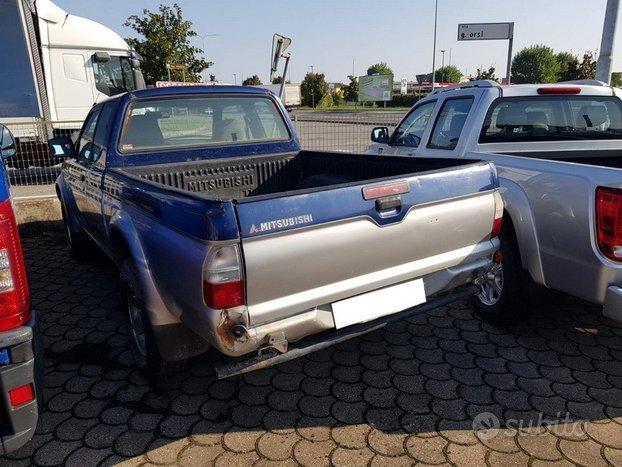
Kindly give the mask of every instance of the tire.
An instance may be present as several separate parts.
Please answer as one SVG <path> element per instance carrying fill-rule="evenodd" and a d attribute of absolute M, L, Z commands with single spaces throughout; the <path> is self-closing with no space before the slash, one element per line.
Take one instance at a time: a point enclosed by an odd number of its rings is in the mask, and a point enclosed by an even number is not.
<path fill-rule="evenodd" d="M 485 283 L 480 285 L 481 292 L 472 298 L 472 302 L 477 312 L 483 320 L 495 324 L 509 324 L 524 321 L 528 315 L 528 303 L 527 284 L 529 280 L 527 273 L 523 270 L 517 243 L 515 236 L 512 231 L 505 231 L 500 234 L 501 251 L 503 258 L 501 263 L 496 265 L 493 270 L 494 278 L 490 276 Z"/>
<path fill-rule="evenodd" d="M 122 299 L 128 322 L 128 343 L 136 365 L 145 379 L 150 383 L 154 383 L 160 378 L 183 367 L 183 362 L 174 362 L 170 363 L 163 360 L 157 347 L 148 313 L 145 307 L 142 290 L 136 269 L 132 260 L 126 258 L 121 265 L 120 274 L 120 279 L 122 290 Z"/>
<path fill-rule="evenodd" d="M 66 238 L 71 251 L 72 256 L 77 259 L 82 260 L 88 259 L 92 256 L 95 245 L 81 229 L 77 232 L 71 227 L 65 204 L 61 199 L 61 208 L 62 216 Z"/>

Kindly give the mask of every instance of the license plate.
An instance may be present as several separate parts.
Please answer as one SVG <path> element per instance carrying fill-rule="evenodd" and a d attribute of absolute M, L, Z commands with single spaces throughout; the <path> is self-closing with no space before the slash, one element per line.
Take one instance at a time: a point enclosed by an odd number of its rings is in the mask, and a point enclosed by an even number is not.
<path fill-rule="evenodd" d="M 356 296 L 332 304 L 332 311 L 336 330 L 353 324 L 366 322 L 407 309 L 426 302 L 423 278 L 414 280 Z"/>

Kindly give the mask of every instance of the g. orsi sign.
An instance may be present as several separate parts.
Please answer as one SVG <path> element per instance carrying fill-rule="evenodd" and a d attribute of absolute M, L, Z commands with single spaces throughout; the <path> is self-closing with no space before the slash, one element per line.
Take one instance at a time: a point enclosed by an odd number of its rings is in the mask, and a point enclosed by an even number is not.
<path fill-rule="evenodd" d="M 506 84 L 510 85 L 511 77 L 511 71 L 512 53 L 514 30 L 514 22 L 506 22 L 504 23 L 471 23 L 458 25 L 458 41 L 502 40 L 508 40 L 508 53 L 506 75 Z"/>
<path fill-rule="evenodd" d="M 458 31 L 458 41 L 481 40 L 507 40 L 513 38 L 513 33 L 514 23 L 471 23 L 467 24 L 459 24 Z"/>

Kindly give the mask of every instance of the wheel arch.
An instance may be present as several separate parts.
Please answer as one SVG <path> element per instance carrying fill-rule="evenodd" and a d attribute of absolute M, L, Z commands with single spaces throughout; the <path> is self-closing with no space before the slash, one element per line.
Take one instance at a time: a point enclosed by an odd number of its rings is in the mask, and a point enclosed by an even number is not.
<path fill-rule="evenodd" d="M 519 254 L 523 268 L 528 271 L 534 281 L 539 284 L 546 285 L 540 253 L 540 247 L 538 239 L 535 219 L 527 196 L 522 188 L 516 183 L 507 179 L 501 178 L 500 180 L 502 197 L 505 205 L 504 210 L 504 229 L 511 229 L 516 240 Z"/>

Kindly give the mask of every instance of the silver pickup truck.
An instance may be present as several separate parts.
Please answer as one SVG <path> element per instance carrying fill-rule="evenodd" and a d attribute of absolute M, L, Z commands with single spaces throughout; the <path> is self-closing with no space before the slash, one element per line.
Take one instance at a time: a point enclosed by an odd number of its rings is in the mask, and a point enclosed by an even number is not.
<path fill-rule="evenodd" d="M 465 83 L 451 89 L 435 91 L 414 106 L 391 135 L 385 126 L 372 130 L 372 143 L 366 152 L 373 154 L 452 158 L 478 158 L 494 162 L 498 171 L 505 210 L 501 239 L 504 258 L 496 273 L 482 288 L 475 302 L 481 314 L 494 321 L 516 320 L 526 313 L 525 288 L 531 281 L 603 305 L 605 315 L 622 321 L 622 111 L 621 90 L 592 80 L 566 83 L 501 86 L 491 80 Z"/>

